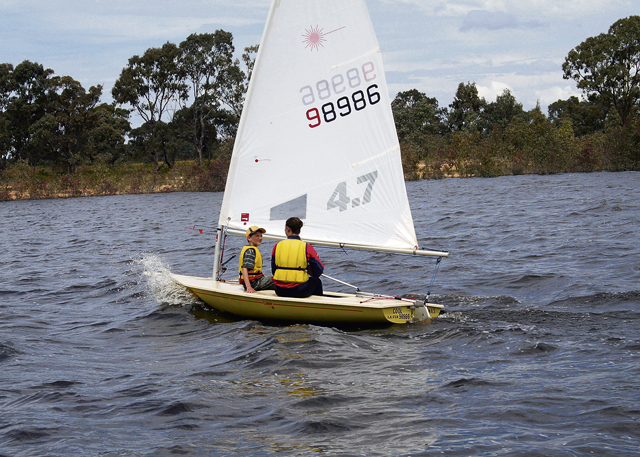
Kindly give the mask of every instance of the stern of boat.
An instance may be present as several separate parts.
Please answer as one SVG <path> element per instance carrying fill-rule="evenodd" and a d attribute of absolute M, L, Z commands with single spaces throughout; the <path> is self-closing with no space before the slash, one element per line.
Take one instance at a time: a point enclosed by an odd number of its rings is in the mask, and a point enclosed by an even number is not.
<path fill-rule="evenodd" d="M 438 317 L 442 309 L 443 309 L 443 305 L 428 303 L 424 304 L 418 301 L 415 306 L 414 319 L 417 321 L 421 321 Z"/>

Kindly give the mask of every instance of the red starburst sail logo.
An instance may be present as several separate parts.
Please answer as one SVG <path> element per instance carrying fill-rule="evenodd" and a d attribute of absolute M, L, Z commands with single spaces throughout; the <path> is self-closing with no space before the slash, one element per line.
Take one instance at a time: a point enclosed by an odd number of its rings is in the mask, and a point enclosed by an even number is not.
<path fill-rule="evenodd" d="M 322 47 L 324 47 L 324 42 L 327 41 L 325 37 L 330 34 L 346 27 L 344 26 L 334 30 L 328 32 L 324 32 L 324 28 L 320 28 L 317 24 L 316 26 L 310 26 L 310 28 L 305 30 L 302 43 L 308 48 L 312 51 L 314 50 L 318 50 Z"/>

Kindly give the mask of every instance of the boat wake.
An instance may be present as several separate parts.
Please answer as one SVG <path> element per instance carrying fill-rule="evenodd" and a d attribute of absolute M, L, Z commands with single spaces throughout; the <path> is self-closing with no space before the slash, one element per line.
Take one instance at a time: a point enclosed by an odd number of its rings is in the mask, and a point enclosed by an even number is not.
<path fill-rule="evenodd" d="M 155 300 L 159 305 L 190 306 L 199 303 L 198 298 L 187 289 L 172 279 L 170 270 L 161 257 L 155 254 L 144 253 L 141 258 L 135 262 L 142 267 L 142 274 L 146 280 L 147 291 Z"/>

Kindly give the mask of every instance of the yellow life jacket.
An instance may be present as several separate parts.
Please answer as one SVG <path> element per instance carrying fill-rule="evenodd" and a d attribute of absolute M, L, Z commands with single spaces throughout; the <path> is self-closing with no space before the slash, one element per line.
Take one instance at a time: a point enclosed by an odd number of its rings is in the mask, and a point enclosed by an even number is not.
<path fill-rule="evenodd" d="M 239 280 L 241 284 L 244 282 L 242 270 L 242 267 L 246 250 L 251 248 L 254 249 L 256 254 L 254 267 L 252 270 L 248 270 L 248 276 L 250 281 L 253 281 L 263 275 L 262 270 L 263 263 L 261 254 L 258 248 L 254 246 L 248 245 L 242 248 L 239 259 Z"/>
<path fill-rule="evenodd" d="M 297 239 L 287 239 L 279 242 L 276 246 L 275 255 L 276 270 L 273 277 L 274 281 L 286 283 L 303 283 L 308 281 L 309 277 L 306 270 L 308 265 L 306 251 L 306 243 Z"/>

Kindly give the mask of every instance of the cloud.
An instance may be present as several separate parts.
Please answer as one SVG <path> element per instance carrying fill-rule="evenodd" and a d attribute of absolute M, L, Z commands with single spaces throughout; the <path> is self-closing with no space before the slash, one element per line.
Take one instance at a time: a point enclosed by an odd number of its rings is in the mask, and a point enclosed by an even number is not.
<path fill-rule="evenodd" d="M 131 56 L 143 54 L 147 48 L 161 46 L 168 41 L 178 44 L 192 33 L 204 33 L 222 29 L 234 32 L 234 43 L 239 55 L 245 47 L 259 42 L 269 4 L 263 1 L 255 0 L 237 0 L 231 3 L 220 0 L 187 0 L 183 2 L 170 2 L 166 0 L 96 0 L 62 0 L 54 2 L 43 0 L 0 0 L 0 47 L 3 51 L 2 62 L 9 62 L 15 65 L 24 60 L 34 61 L 54 70 L 57 75 L 70 75 L 86 86 L 101 84 L 105 87 L 103 98 L 109 102 L 110 87 Z"/>
<path fill-rule="evenodd" d="M 501 12 L 491 12 L 483 10 L 472 10 L 466 16 L 460 30 L 463 32 L 475 29 L 500 30 L 505 29 L 528 28 L 534 28 L 541 27 L 542 23 L 535 21 L 523 22 L 519 22 L 514 15 Z"/>
<path fill-rule="evenodd" d="M 480 96 L 492 103 L 505 89 L 509 89 L 519 103 L 523 104 L 525 110 L 533 108 L 539 101 L 544 112 L 548 104 L 578 93 L 571 83 L 563 80 L 559 63 L 549 59 L 528 59 L 516 53 L 503 52 L 480 56 L 468 54 L 457 59 L 433 59 L 415 63 L 410 67 L 401 68 L 397 65 L 392 69 L 386 71 L 390 90 L 395 93 L 415 88 L 431 97 L 435 97 L 442 106 L 447 106 L 452 99 L 459 83 L 471 82 L 476 84 Z"/>
<path fill-rule="evenodd" d="M 524 1 L 520 0 L 432 0 L 428 1 L 422 0 L 378 0 L 382 3 L 392 5 L 410 5 L 428 16 L 449 17 L 463 17 L 474 11 L 485 11 L 495 13 L 513 14 L 519 17 L 535 18 L 537 20 L 556 19 L 574 19 L 588 16 L 621 8 L 626 9 L 632 9 L 634 0 L 531 0 Z"/>
<path fill-rule="evenodd" d="M 539 99 L 543 105 L 579 93 L 572 82 L 563 80 L 561 65 L 569 51 L 587 38 L 605 32 L 617 19 L 638 13 L 636 0 L 366 0 L 382 51 L 391 94 L 415 88 L 438 100 L 443 107 L 450 103 L 460 82 L 475 82 L 487 100 L 494 100 L 504 87 L 510 88 L 517 99 L 527 109 L 533 108 Z M 0 0 L 0 37 L 1 61 L 17 64 L 26 59 L 40 63 L 61 75 L 71 75 L 86 87 L 97 84 L 105 86 L 103 100 L 110 101 L 110 87 L 131 56 L 144 53 L 147 48 L 161 46 L 168 41 L 178 44 L 192 33 L 212 32 L 221 28 L 233 33 L 237 58 L 245 47 L 259 42 L 270 5 L 270 0 L 84 0 Z"/>
<path fill-rule="evenodd" d="M 573 96 L 581 97 L 582 92 L 576 89 L 575 86 L 569 84 L 561 85 L 559 84 L 554 86 L 542 88 L 535 91 L 536 95 L 542 106 L 546 106 L 559 100 L 566 100 Z"/>
<path fill-rule="evenodd" d="M 477 87 L 479 96 L 483 98 L 489 103 L 495 101 L 498 95 L 502 95 L 505 89 L 507 89 L 513 93 L 513 89 L 503 82 L 499 81 L 491 81 L 489 86 L 478 85 Z"/>

